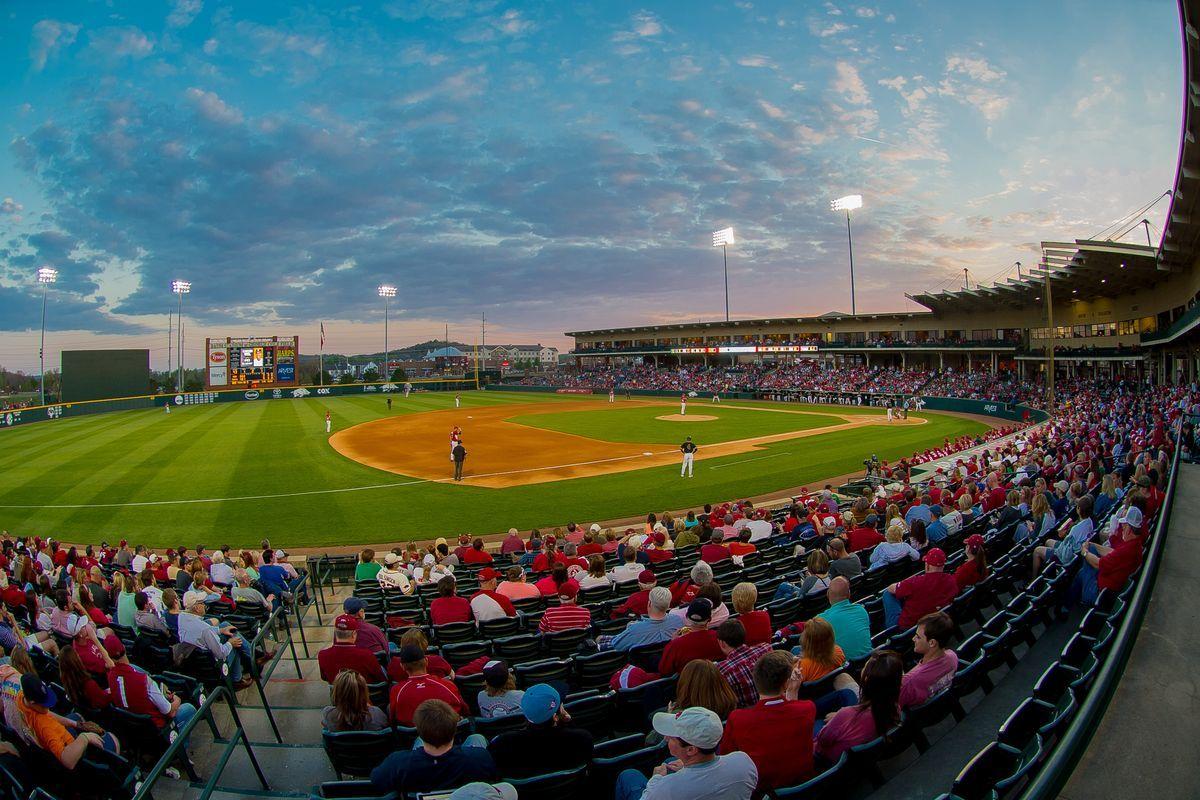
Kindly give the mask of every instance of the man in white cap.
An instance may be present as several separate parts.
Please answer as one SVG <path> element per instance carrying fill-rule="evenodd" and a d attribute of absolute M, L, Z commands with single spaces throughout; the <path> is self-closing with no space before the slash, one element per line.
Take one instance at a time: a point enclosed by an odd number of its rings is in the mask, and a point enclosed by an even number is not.
<path fill-rule="evenodd" d="M 383 558 L 384 567 L 377 575 L 377 581 L 382 589 L 397 589 L 406 594 L 411 594 L 414 589 L 411 581 L 402 568 L 403 559 L 394 552 L 387 552 Z"/>
<path fill-rule="evenodd" d="M 1111 547 L 1085 541 L 1080 548 L 1080 554 L 1084 560 L 1068 594 L 1068 606 L 1072 606 L 1081 601 L 1088 605 L 1094 605 L 1101 589 L 1117 591 L 1123 588 L 1129 577 L 1142 563 L 1144 541 L 1141 530 L 1144 523 L 1144 515 L 1138 507 L 1130 506 L 1122 512 L 1118 512 L 1117 530 L 1109 540 Z"/>
<path fill-rule="evenodd" d="M 618 776 L 615 795 L 616 800 L 707 800 L 749 800 L 756 788 L 758 773 L 753 762 L 745 752 L 737 751 L 718 757 L 717 752 L 724 732 L 721 720 L 715 712 L 703 707 L 690 707 L 678 713 L 655 713 L 652 728 L 666 739 L 672 760 L 655 768 L 649 781 L 640 771 L 627 769 Z"/>

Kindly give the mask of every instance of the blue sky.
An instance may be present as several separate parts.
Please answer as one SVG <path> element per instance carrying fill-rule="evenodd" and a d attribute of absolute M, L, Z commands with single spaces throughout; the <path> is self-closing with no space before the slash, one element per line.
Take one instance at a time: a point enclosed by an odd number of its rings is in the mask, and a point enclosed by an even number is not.
<path fill-rule="evenodd" d="M 33 369 L 41 300 L 32 273 L 44 263 L 61 270 L 50 302 L 48 349 L 144 345 L 165 366 L 170 279 L 194 281 L 186 303 L 190 361 L 198 364 L 203 335 L 300 334 L 304 351 L 315 352 L 318 321 L 325 319 L 330 351 L 353 352 L 382 349 L 380 283 L 395 283 L 391 341 L 477 336 L 479 314 L 488 313 L 488 340 L 565 344 L 563 330 L 714 318 L 723 314 L 720 252 L 708 246 L 712 230 L 733 225 L 739 241 L 729 252 L 732 313 L 739 318 L 849 310 L 844 220 L 828 211 L 829 198 L 859 192 L 867 204 L 854 221 L 859 311 L 917 309 L 902 293 L 961 283 L 964 266 L 980 281 L 1037 261 L 1037 242 L 1090 236 L 1171 187 L 1177 155 L 1182 85 L 1178 13 L 1173 2 L 847 3 L 687 2 L 630 4 L 423 0 L 376 5 L 176 2 L 48 3 L 13 1 L 0 12 L 0 365 Z M 1164 202 L 1149 215 L 1161 232 Z"/>

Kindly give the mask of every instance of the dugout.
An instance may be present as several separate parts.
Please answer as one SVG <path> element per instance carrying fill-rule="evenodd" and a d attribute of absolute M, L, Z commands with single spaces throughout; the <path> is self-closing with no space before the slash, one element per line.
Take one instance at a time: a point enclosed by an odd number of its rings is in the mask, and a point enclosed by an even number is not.
<path fill-rule="evenodd" d="M 145 395 L 150 384 L 150 357 L 148 349 L 120 349 L 116 350 L 65 350 L 61 352 L 62 392 L 61 401 L 65 403 Z"/>

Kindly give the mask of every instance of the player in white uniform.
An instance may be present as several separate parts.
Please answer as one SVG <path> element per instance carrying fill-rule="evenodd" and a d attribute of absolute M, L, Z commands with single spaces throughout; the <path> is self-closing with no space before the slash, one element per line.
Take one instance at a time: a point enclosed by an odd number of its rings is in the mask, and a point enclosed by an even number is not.
<path fill-rule="evenodd" d="M 412 390 L 412 386 L 410 382 L 405 382 L 403 389 L 405 398 L 409 398 L 408 397 Z"/>
<path fill-rule="evenodd" d="M 610 387 L 610 390 L 608 394 L 608 403 L 615 403 L 615 387 Z"/>
<path fill-rule="evenodd" d="M 686 393 L 681 395 L 681 403 L 680 416 L 686 416 L 687 401 L 687 397 Z"/>
<path fill-rule="evenodd" d="M 327 434 L 331 432 L 331 412 L 327 410 L 325 416 L 325 428 Z"/>
<path fill-rule="evenodd" d="M 711 402 L 718 404 L 721 402 L 720 392 L 720 388 L 719 390 L 714 391 Z"/>
<path fill-rule="evenodd" d="M 689 435 L 680 446 L 682 454 L 681 477 L 693 477 L 692 472 L 693 468 L 694 456 L 698 449 Z"/>
<path fill-rule="evenodd" d="M 461 395 L 456 394 L 455 399 L 455 408 L 459 408 L 461 404 Z"/>

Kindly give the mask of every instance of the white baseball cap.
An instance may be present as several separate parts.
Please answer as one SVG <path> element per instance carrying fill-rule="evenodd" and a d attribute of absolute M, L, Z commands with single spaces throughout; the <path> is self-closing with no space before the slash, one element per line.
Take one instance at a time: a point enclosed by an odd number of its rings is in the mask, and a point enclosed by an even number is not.
<path fill-rule="evenodd" d="M 1129 525 L 1135 529 L 1140 529 L 1144 522 L 1144 516 L 1140 509 L 1135 506 L 1130 506 L 1126 511 L 1121 521 Z"/>
<path fill-rule="evenodd" d="M 677 714 L 660 712 L 655 714 L 652 721 L 653 729 L 661 735 L 678 738 L 691 745 L 703 749 L 714 749 L 720 744 L 724 730 L 719 716 L 710 709 L 697 706 L 688 708 Z"/>

